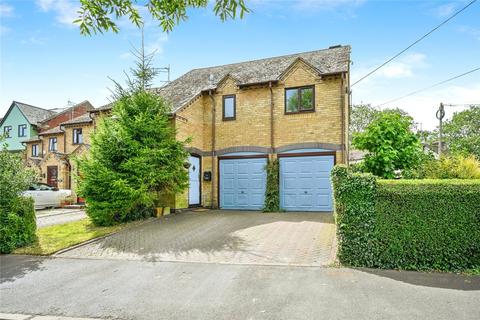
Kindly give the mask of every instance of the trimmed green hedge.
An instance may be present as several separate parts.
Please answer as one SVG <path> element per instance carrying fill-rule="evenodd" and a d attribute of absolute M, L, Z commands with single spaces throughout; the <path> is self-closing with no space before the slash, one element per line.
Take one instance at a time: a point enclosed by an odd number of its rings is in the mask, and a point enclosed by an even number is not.
<path fill-rule="evenodd" d="M 351 173 L 345 166 L 336 166 L 332 173 L 339 244 L 339 258 L 342 263 L 353 266 L 394 269 L 423 270 L 462 271 L 480 268 L 480 180 L 378 180 L 370 174 Z"/>
<path fill-rule="evenodd" d="M 15 249 L 32 243 L 36 238 L 36 220 L 33 199 L 29 197 L 29 198 L 18 196 L 6 207 L 0 207 L 0 253 L 9 253 Z"/>

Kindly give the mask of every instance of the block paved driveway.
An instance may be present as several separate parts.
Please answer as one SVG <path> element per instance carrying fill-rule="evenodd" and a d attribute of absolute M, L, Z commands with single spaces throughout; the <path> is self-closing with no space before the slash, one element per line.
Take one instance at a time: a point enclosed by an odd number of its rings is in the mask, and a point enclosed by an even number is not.
<path fill-rule="evenodd" d="M 140 225 L 96 241 L 56 255 L 71 258 L 121 259 L 129 260 L 162 261 L 237 264 L 319 266 L 331 264 L 335 258 L 335 228 L 332 213 L 271 213 L 236 211 L 209 210 L 204 212 L 193 211 L 148 221 Z"/>

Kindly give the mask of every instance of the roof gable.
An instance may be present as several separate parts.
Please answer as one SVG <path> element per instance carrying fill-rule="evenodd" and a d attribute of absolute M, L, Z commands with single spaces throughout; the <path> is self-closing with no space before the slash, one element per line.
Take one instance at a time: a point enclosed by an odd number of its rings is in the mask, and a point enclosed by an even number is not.
<path fill-rule="evenodd" d="M 22 102 L 14 101 L 13 101 L 11 106 L 9 107 L 11 108 L 15 105 L 19 109 L 30 124 L 35 125 L 36 125 L 41 121 L 55 114 L 55 112 L 30 105 Z"/>

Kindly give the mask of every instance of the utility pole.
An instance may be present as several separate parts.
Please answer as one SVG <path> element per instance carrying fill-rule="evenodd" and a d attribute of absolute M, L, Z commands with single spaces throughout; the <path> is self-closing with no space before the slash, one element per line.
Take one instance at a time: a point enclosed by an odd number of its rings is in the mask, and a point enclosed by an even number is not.
<path fill-rule="evenodd" d="M 441 102 L 438 111 L 437 109 L 436 116 L 439 121 L 439 135 L 438 148 L 438 152 L 439 158 L 441 157 L 442 153 L 442 121 L 445 116 L 444 104 L 442 103 Z"/>

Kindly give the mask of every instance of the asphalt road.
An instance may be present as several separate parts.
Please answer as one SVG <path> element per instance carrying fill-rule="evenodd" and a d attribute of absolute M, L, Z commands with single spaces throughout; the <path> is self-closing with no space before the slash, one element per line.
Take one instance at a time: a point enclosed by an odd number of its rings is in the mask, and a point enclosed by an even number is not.
<path fill-rule="evenodd" d="M 470 277 L 448 274 L 433 274 L 387 271 L 379 272 L 355 270 L 344 268 L 241 265 L 113 260 L 25 257 L 20 256 L 1 256 L 0 312 L 7 313 L 40 314 L 100 318 L 141 319 L 420 319 L 480 319 L 480 277 Z"/>

